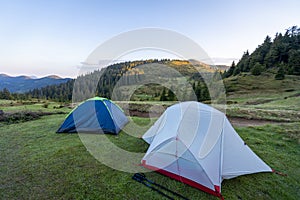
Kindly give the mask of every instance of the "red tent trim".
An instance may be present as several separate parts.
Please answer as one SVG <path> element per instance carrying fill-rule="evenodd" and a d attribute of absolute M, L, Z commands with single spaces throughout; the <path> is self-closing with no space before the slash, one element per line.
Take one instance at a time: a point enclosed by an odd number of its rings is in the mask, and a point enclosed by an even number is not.
<path fill-rule="evenodd" d="M 224 199 L 220 192 L 220 186 L 215 185 L 215 190 L 213 190 L 198 183 L 196 183 L 196 182 L 181 176 L 167 171 L 162 169 L 157 168 L 153 166 L 147 165 L 145 160 L 142 160 L 142 166 L 149 169 L 160 173 L 164 175 L 172 178 L 179 181 L 184 183 L 201 190 L 205 192 L 215 196 L 218 197 L 223 200 Z"/>

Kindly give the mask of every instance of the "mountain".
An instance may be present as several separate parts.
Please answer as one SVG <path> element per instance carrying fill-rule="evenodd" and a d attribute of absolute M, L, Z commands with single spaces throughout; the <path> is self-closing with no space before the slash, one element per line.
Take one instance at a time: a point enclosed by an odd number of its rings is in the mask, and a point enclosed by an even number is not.
<path fill-rule="evenodd" d="M 216 65 L 217 68 L 222 72 L 223 72 L 229 69 L 231 67 L 227 65 Z"/>
<path fill-rule="evenodd" d="M 71 78 L 62 78 L 58 76 L 54 75 L 49 76 L 41 78 L 35 78 L 31 76 L 19 76 L 13 77 L 6 74 L 0 74 L 0 90 L 2 90 L 6 88 L 12 93 L 23 93 L 33 89 L 45 87 L 49 85 L 55 85 L 67 82 Z"/>
<path fill-rule="evenodd" d="M 205 100 L 209 99 L 209 94 L 206 85 L 198 72 L 211 76 L 217 70 L 215 67 L 193 60 L 148 59 L 150 60 L 129 61 L 120 63 L 116 63 L 99 70 L 94 71 L 77 77 L 76 80 L 71 80 L 61 84 L 48 86 L 39 89 L 35 89 L 25 94 L 26 95 L 33 98 L 50 99 L 60 101 L 72 101 L 73 87 L 75 85 L 76 101 L 82 101 L 88 97 L 99 96 L 110 98 L 117 83 L 119 92 L 114 93 L 123 97 L 127 95 L 131 88 L 137 88 L 130 100 L 157 100 L 164 99 L 173 100 L 173 94 L 169 89 L 157 84 L 151 83 L 142 86 L 140 81 L 145 80 L 154 79 L 157 81 L 165 80 L 164 84 L 172 85 L 175 81 L 176 83 L 177 90 L 187 97 L 190 95 L 191 91 L 181 91 L 187 81 L 197 92 L 197 98 L 200 100 Z M 151 68 L 151 72 L 146 70 Z M 161 93 L 165 90 L 164 94 Z"/>
<path fill-rule="evenodd" d="M 50 75 L 44 78 L 48 78 L 57 79 L 62 79 L 62 78 L 56 75 Z"/>

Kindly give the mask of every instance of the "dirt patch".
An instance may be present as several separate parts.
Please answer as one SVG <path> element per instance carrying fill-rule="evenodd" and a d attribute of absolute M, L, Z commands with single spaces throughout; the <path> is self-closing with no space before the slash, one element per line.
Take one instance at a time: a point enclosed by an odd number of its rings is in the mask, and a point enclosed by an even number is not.
<path fill-rule="evenodd" d="M 128 113 L 124 113 L 128 115 L 129 114 L 129 116 L 134 116 L 138 117 L 147 118 L 149 117 L 149 113 L 147 112 L 142 112 L 135 110 L 130 110 L 129 113 Z"/>
<path fill-rule="evenodd" d="M 245 102 L 245 105 L 256 105 L 268 103 L 276 100 L 280 100 L 278 98 L 276 99 L 259 99 L 251 101 L 249 101 Z"/>
<path fill-rule="evenodd" d="M 122 103 L 118 103 L 118 105 L 122 108 L 126 115 L 131 116 L 141 117 L 146 118 L 153 117 L 157 117 L 161 116 L 164 111 L 166 110 L 169 105 L 158 105 L 143 103 L 133 103 L 135 104 L 128 103 L 130 104 Z"/>
<path fill-rule="evenodd" d="M 258 126 L 262 126 L 268 124 L 277 124 L 284 123 L 282 122 L 267 120 L 249 119 L 237 117 L 229 117 L 229 120 L 233 126 L 241 127 Z M 133 116 L 147 118 L 149 117 L 149 113 L 147 112 L 143 112 L 136 110 L 130 110 L 129 113 L 130 116 Z M 152 111 L 151 116 L 152 117 L 160 117 L 162 113 L 161 112 L 153 113 Z M 127 113 L 126 113 L 127 115 L 129 114 Z"/>
<path fill-rule="evenodd" d="M 152 113 L 147 112 L 143 112 L 136 110 L 130 110 L 129 113 L 130 116 L 142 117 L 143 118 L 156 117 L 160 117 L 162 115 L 163 111 L 161 112 L 150 112 Z M 127 115 L 129 114 L 127 113 L 126 113 Z"/>
<path fill-rule="evenodd" d="M 264 120 L 250 119 L 235 117 L 229 117 L 229 120 L 233 126 L 243 127 L 256 126 L 262 126 L 268 124 L 280 124 L 281 122 L 274 121 L 268 120 Z"/>

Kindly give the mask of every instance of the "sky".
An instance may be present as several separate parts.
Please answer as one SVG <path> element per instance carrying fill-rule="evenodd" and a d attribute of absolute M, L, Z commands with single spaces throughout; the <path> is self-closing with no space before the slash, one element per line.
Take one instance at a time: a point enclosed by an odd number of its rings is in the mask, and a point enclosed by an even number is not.
<path fill-rule="evenodd" d="M 277 32 L 284 32 L 288 28 L 295 25 L 300 26 L 300 0 L 294 0 L 169 0 L 53 0 L 49 1 L 31 0 L 0 0 L 0 73 L 11 75 L 34 75 L 40 77 L 54 74 L 64 77 L 76 77 L 80 69 L 81 63 L 100 45 L 106 41 L 122 33 L 133 30 L 152 27 L 175 31 L 191 39 L 201 47 L 216 64 L 225 64 L 230 65 L 233 60 L 238 61 L 246 50 L 253 51 L 264 39 L 268 34 L 272 39 Z M 144 59 L 145 53 L 136 53 L 127 57 L 131 59 Z M 156 57 L 173 56 L 163 53 L 161 55 L 157 52 L 152 55 L 147 54 L 147 58 Z"/>

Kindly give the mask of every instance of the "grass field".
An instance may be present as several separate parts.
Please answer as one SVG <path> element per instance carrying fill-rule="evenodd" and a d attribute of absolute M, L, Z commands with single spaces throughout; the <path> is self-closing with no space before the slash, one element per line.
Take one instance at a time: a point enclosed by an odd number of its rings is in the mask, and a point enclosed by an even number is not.
<path fill-rule="evenodd" d="M 77 134 L 55 134 L 67 114 L 53 114 L 48 116 L 44 116 L 36 120 L 24 122 L 17 121 L 10 124 L 0 122 L 0 199 L 111 199 L 165 199 L 160 195 L 139 183 L 131 179 L 133 174 L 120 171 L 110 168 L 98 161 L 89 153 Z M 235 127 L 239 134 L 256 154 L 264 160 L 271 168 L 287 174 L 287 177 L 271 173 L 264 173 L 242 176 L 229 180 L 224 180 L 222 184 L 222 193 L 225 199 L 263 199 L 289 199 L 300 199 L 300 193 L 300 105 L 300 78 L 293 76 L 287 76 L 285 80 L 277 81 L 269 74 L 256 77 L 245 74 L 240 76 L 226 79 L 225 83 L 228 90 L 227 99 L 228 103 L 226 113 L 229 117 L 241 117 L 245 119 L 252 119 L 265 120 L 269 122 L 275 121 L 280 123 L 261 126 Z M 146 153 L 148 146 L 140 137 L 157 118 L 132 117 L 133 121 L 140 125 L 140 128 L 132 128 L 132 122 L 125 127 L 126 133 L 122 131 L 118 136 L 108 135 L 99 135 L 99 140 L 108 138 L 111 142 L 120 148 L 132 152 Z M 9 113 L 24 111 L 43 112 L 55 112 L 59 111 L 66 113 L 70 112 L 72 108 L 65 107 L 58 109 L 59 103 L 48 102 L 20 103 L 12 101 L 0 100 L 0 110 Z M 184 184 L 154 172 L 149 172 L 147 177 L 190 199 L 199 199 L 208 200 L 217 198 Z M 157 113 L 176 102 L 144 102 L 129 102 L 130 109 L 146 113 L 150 111 Z M 126 107 L 127 102 L 116 102 L 121 106 Z M 138 158 L 131 165 L 139 164 Z"/>
<path fill-rule="evenodd" d="M 47 101 L 43 102 L 24 102 L 20 103 L 15 101 L 1 100 L 0 101 L 0 109 L 6 112 L 23 111 L 31 111 L 50 112 L 55 112 L 59 111 L 63 112 L 67 112 L 67 113 L 71 111 L 71 109 L 66 106 L 62 106 L 59 103 Z"/>
<path fill-rule="evenodd" d="M 51 115 L 38 120 L 15 124 L 0 126 L 0 199 L 163 199 L 163 197 L 131 179 L 133 174 L 118 171 L 105 166 L 92 157 L 81 142 L 77 134 L 55 134 L 55 132 L 64 119 L 65 115 Z M 273 168 L 288 174 L 288 176 L 282 176 L 270 173 L 265 173 L 243 176 L 230 180 L 225 180 L 222 185 L 222 193 L 226 199 L 299 199 L 300 194 L 299 181 L 300 168 L 299 155 L 300 151 L 298 131 L 300 127 L 300 123 L 292 123 L 283 125 L 270 125 L 259 127 L 237 128 L 238 132 L 251 148 L 267 163 Z M 147 173 L 147 177 L 191 199 L 216 199 L 216 198 L 196 189 L 156 173 Z M 129 136 L 122 131 L 118 137 L 113 136 L 99 135 L 99 137 L 107 137 L 122 149 L 138 152 L 145 152 L 148 146 L 139 138 Z M 148 124 L 150 119 L 134 118 L 140 124 Z M 136 131 L 135 136 L 143 133 Z"/>
<path fill-rule="evenodd" d="M 274 74 L 266 73 L 260 76 L 256 76 L 245 74 L 228 78 L 223 81 L 226 86 L 227 92 L 227 106 L 226 115 L 233 117 L 240 117 L 250 119 L 261 119 L 273 121 L 294 122 L 300 121 L 300 80 L 299 76 L 288 76 L 283 80 L 274 80 Z"/>

